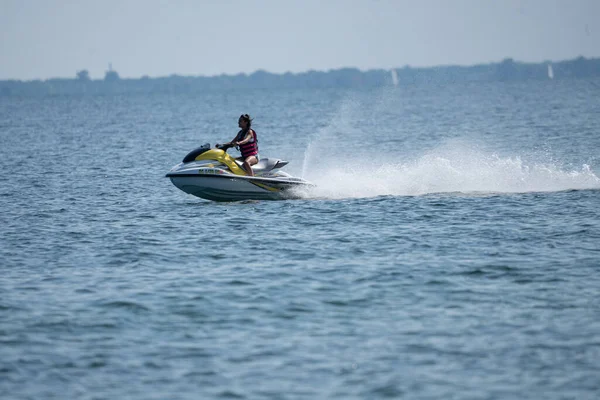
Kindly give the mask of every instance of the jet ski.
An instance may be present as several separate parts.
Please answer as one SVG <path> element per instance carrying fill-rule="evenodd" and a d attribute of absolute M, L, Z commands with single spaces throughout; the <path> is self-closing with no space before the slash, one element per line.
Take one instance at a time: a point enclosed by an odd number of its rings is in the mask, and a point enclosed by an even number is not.
<path fill-rule="evenodd" d="M 249 176 L 243 167 L 243 161 L 232 157 L 227 152 L 231 145 L 217 145 L 213 148 L 207 143 L 193 150 L 185 156 L 182 162 L 174 166 L 166 175 L 176 187 L 185 192 L 204 199 L 216 201 L 265 200 L 278 200 L 300 198 L 299 189 L 315 186 L 301 178 L 294 177 L 281 170 L 289 162 L 278 159 L 270 158 L 260 158 L 258 164 L 251 166 L 255 176 Z"/>

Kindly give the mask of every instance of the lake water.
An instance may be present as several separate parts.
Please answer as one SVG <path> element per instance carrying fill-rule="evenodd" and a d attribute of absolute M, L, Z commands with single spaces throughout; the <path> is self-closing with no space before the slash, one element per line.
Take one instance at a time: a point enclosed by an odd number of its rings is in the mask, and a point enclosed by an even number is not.
<path fill-rule="evenodd" d="M 24 98 L 0 98 L 0 224 L 0 396 L 4 399 L 381 399 L 385 398 L 456 399 L 598 399 L 600 388 L 600 80 L 549 81 L 397 87 L 362 90 L 264 90 L 182 94 Z M 260 139 L 260 155 L 287 159 L 286 171 L 314 182 L 318 187 L 299 200 L 214 203 L 179 192 L 163 175 L 193 147 L 233 139 L 240 113 L 251 113 Z"/>

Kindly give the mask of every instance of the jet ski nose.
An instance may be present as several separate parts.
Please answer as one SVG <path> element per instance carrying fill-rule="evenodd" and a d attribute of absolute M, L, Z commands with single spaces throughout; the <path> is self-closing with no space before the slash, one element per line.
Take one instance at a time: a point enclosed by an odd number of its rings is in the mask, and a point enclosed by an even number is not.
<path fill-rule="evenodd" d="M 201 154 L 209 150 L 210 150 L 210 145 L 211 144 L 207 143 L 193 150 L 185 156 L 182 162 L 183 163 L 185 163 L 193 161 Z"/>

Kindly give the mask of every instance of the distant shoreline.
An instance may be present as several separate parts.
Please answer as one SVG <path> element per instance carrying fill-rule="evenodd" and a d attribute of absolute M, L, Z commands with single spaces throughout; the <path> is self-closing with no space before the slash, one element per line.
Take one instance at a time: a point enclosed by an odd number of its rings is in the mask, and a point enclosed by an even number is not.
<path fill-rule="evenodd" d="M 600 58 L 591 58 L 579 57 L 574 59 L 555 62 L 525 63 L 508 58 L 500 62 L 467 66 L 405 67 L 389 69 L 374 69 L 363 71 L 356 68 L 344 68 L 326 71 L 311 71 L 296 73 L 272 73 L 261 70 L 248 74 L 205 76 L 186 76 L 174 75 L 163 77 L 120 78 L 116 70 L 108 70 L 103 79 L 91 79 L 87 70 L 81 70 L 72 78 L 52 78 L 44 80 L 0 80 L 0 96 L 13 96 L 65 94 L 143 93 L 183 93 L 233 89 L 302 88 L 353 88 L 419 84 L 423 83 L 438 84 L 448 84 L 460 82 L 482 82 L 540 80 L 600 77 Z"/>

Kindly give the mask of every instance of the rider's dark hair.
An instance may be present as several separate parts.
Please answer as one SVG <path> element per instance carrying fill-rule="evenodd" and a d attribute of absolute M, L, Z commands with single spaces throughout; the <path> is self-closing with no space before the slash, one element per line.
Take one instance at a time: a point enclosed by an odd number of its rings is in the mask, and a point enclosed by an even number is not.
<path fill-rule="evenodd" d="M 248 125 L 248 127 L 250 127 L 252 122 L 252 118 L 248 115 L 250 114 L 242 114 L 240 117 L 240 119 L 246 121 Z"/>

